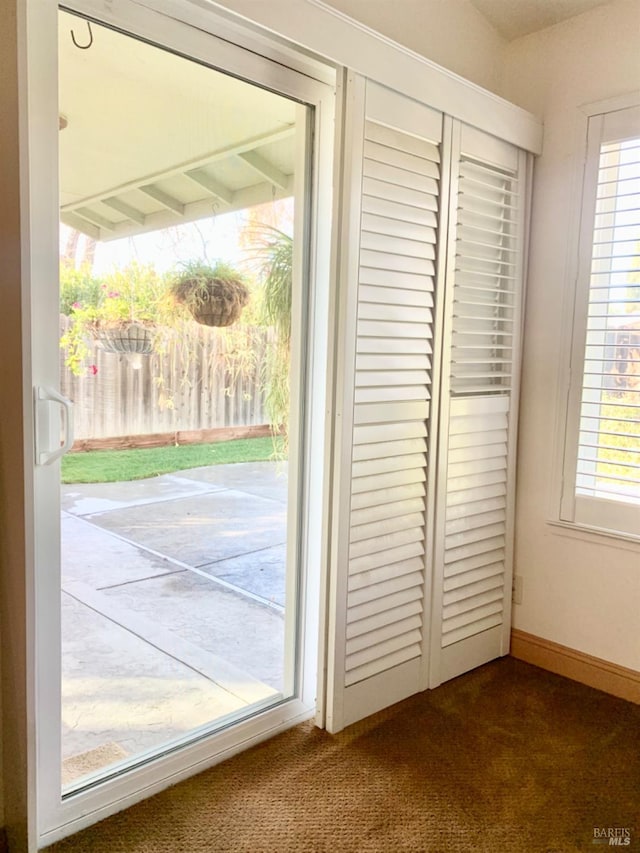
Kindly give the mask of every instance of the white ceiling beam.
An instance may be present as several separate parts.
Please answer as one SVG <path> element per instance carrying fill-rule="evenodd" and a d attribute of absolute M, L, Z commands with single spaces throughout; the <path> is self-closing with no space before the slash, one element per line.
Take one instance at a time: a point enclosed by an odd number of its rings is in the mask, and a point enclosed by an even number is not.
<path fill-rule="evenodd" d="M 202 169 L 195 169 L 184 173 L 186 176 L 229 206 L 233 200 L 233 191 L 216 180 L 209 175 Z"/>
<path fill-rule="evenodd" d="M 141 225 L 145 225 L 145 214 L 114 196 L 113 197 L 104 199 L 102 203 L 125 216 L 128 219 Z"/>
<path fill-rule="evenodd" d="M 63 212 L 60 217 L 62 222 L 69 227 L 82 233 L 96 240 L 100 240 L 101 236 L 101 233 L 99 228 L 82 217 L 70 212 L 65 213 Z"/>
<path fill-rule="evenodd" d="M 115 233 L 102 234 L 102 239 L 106 241 L 153 231 L 168 227 L 180 223 L 196 221 L 212 217 L 212 205 L 211 198 L 204 199 L 185 204 L 184 216 L 180 217 L 166 208 L 147 214 L 144 227 L 130 221 L 124 221 L 117 223 Z M 274 189 L 270 182 L 265 181 L 239 190 L 234 193 L 232 204 L 226 209 L 224 213 L 239 210 L 291 196 L 293 181 L 290 181 L 290 187 L 286 190 Z"/>
<path fill-rule="evenodd" d="M 113 231 L 115 228 L 115 224 L 98 213 L 95 212 L 88 207 L 81 207 L 76 209 L 76 213 L 86 219 L 103 229 L 109 231 Z"/>
<path fill-rule="evenodd" d="M 103 192 L 69 203 L 62 205 L 61 209 L 65 211 L 72 211 L 83 205 L 90 205 L 110 197 L 119 196 L 131 191 L 139 189 L 143 185 L 151 185 L 159 181 L 192 171 L 206 166 L 212 163 L 231 158 L 238 154 L 287 139 L 295 134 L 295 125 L 291 124 L 275 131 L 271 131 L 216 150 L 189 161 L 183 162 L 172 167 L 167 170 L 140 177 L 139 179 L 127 182 L 107 189 Z"/>
<path fill-rule="evenodd" d="M 286 175 L 266 160 L 253 149 L 237 155 L 241 160 L 247 164 L 259 174 L 269 181 L 282 189 L 286 189 L 288 185 L 288 179 Z"/>
<path fill-rule="evenodd" d="M 182 216 L 184 215 L 184 205 L 176 199 L 153 184 L 138 187 L 139 190 L 168 209 Z"/>

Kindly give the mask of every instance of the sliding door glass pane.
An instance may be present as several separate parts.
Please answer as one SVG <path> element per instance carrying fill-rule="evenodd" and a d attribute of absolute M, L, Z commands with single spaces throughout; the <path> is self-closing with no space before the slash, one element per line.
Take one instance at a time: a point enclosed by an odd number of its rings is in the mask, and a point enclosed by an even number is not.
<path fill-rule="evenodd" d="M 290 341 L 294 219 L 305 207 L 293 198 L 304 110 L 291 100 L 115 31 L 60 12 L 60 364 L 62 393 L 74 401 L 76 441 L 62 465 L 62 782 L 67 792 L 291 697 L 294 691 L 296 569 L 297 499 L 289 495 L 287 471 L 290 425 Z"/>

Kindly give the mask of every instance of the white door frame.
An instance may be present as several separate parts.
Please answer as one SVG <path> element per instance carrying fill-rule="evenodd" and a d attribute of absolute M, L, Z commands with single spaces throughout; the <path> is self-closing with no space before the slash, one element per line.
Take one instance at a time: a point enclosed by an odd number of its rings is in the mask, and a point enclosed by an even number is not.
<path fill-rule="evenodd" d="M 334 96 L 332 87 L 189 26 L 189 4 L 181 4 L 181 20 L 152 11 L 127 0 L 69 0 L 64 7 L 205 63 L 214 55 L 215 67 L 315 107 L 314 146 L 310 180 L 309 289 L 294 308 L 300 318 L 307 312 L 309 335 L 298 347 L 300 369 L 306 373 L 307 400 L 292 402 L 298 408 L 308 463 L 301 472 L 300 493 L 303 505 L 300 558 L 303 568 L 299 602 L 298 671 L 301 675 L 294 698 L 244 721 L 95 786 L 62 800 L 60 786 L 60 639 L 60 582 L 59 463 L 32 467 L 33 504 L 26 507 L 27 519 L 34 528 L 34 565 L 30 567 L 28 587 L 33 604 L 31 625 L 31 710 L 36 726 L 36 744 L 30 748 L 30 771 L 36 779 L 36 821 L 31 833 L 39 845 L 49 844 L 138 801 L 314 714 L 319 685 L 322 690 L 322 667 L 318 667 L 319 606 L 325 575 L 322 531 L 325 526 L 325 419 L 327 408 L 327 341 L 329 332 L 331 208 Z M 48 0 L 28 0 L 27 15 L 28 48 L 26 57 L 29 104 L 28 150 L 25 165 L 27 236 L 25 243 L 31 286 L 31 332 L 29 344 L 34 385 L 59 388 L 57 327 L 50 320 L 58 314 L 57 272 L 59 260 L 58 235 L 58 144 L 57 7 Z M 57 413 L 52 404 L 45 404 L 51 411 L 51 443 L 55 447 Z M 25 399 L 32 399 L 31 387 Z"/>

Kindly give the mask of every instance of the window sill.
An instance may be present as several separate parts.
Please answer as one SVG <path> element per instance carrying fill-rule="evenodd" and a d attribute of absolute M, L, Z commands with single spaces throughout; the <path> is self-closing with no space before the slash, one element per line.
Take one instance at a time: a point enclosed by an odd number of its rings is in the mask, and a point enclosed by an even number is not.
<path fill-rule="evenodd" d="M 607 529 L 554 519 L 548 519 L 547 523 L 552 529 L 553 534 L 600 544 L 604 546 L 619 548 L 630 551 L 637 551 L 640 545 L 640 537 L 633 534 L 618 532 Z"/>

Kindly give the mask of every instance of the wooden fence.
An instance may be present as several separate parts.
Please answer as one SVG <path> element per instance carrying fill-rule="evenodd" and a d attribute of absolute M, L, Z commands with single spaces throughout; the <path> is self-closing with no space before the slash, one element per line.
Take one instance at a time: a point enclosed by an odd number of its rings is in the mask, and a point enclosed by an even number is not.
<path fill-rule="evenodd" d="M 64 353 L 61 349 L 61 392 L 74 402 L 74 423 L 76 440 L 124 436 L 201 431 L 262 425 L 266 422 L 261 375 L 270 333 L 263 328 L 239 326 L 221 330 L 188 323 L 183 328 L 164 330 L 153 353 L 147 356 L 130 357 L 106 352 L 95 342 L 88 342 L 90 350 L 86 371 L 80 376 L 74 375 L 64 364 Z M 61 315 L 61 335 L 66 329 L 70 320 Z"/>

